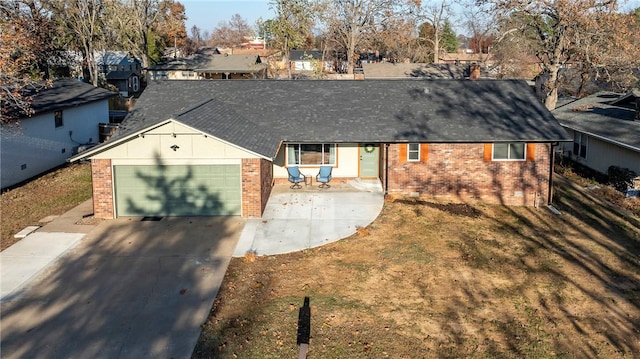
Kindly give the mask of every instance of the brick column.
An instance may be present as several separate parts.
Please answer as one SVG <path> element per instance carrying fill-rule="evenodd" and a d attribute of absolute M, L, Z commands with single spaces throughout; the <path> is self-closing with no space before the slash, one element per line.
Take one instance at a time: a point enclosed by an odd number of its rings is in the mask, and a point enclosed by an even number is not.
<path fill-rule="evenodd" d="M 114 207 L 113 178 L 112 168 L 110 159 L 92 159 L 91 162 L 92 180 L 93 192 L 93 199 L 94 217 L 102 219 L 111 219 L 115 218 Z"/>

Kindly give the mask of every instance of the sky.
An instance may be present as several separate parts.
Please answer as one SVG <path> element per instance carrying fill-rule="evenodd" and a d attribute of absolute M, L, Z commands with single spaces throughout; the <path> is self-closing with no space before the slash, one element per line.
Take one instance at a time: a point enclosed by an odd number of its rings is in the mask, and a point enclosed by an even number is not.
<path fill-rule="evenodd" d="M 202 32 L 206 31 L 210 33 L 221 22 L 226 22 L 230 20 L 234 14 L 238 14 L 253 28 L 257 19 L 261 17 L 264 20 L 270 19 L 275 16 L 269 5 L 269 0 L 236 0 L 232 1 L 214 0 L 180 0 L 180 3 L 184 5 L 187 18 L 186 23 L 186 29 L 188 34 L 190 34 L 190 30 L 194 25 L 200 28 Z"/>
<path fill-rule="evenodd" d="M 188 34 L 190 34 L 190 30 L 194 25 L 199 27 L 202 32 L 211 32 L 219 23 L 229 21 L 233 15 L 238 14 L 253 28 L 257 19 L 261 17 L 264 21 L 275 17 L 275 13 L 270 8 L 270 0 L 179 0 L 185 7 L 185 11 L 188 18 L 186 22 L 186 29 Z M 640 7 L 640 0 L 622 0 L 620 8 L 624 11 L 628 11 Z M 457 32 L 463 33 L 465 31 L 454 23 Z"/>

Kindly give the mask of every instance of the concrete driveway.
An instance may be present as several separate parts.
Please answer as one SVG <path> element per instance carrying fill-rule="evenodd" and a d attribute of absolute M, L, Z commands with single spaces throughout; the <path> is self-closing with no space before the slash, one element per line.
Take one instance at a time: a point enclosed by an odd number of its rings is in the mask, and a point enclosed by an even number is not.
<path fill-rule="evenodd" d="M 71 250 L 42 273 L 19 295 L 2 303 L 1 338 L 1 358 L 189 358 L 213 303 L 245 221 L 236 217 L 207 217 L 183 218 L 165 218 L 159 221 L 142 221 L 138 218 L 125 218 L 103 222 L 90 232 Z"/>
<path fill-rule="evenodd" d="M 356 233 L 358 227 L 366 227 L 378 217 L 384 205 L 384 194 L 378 180 L 369 182 L 355 181 L 345 184 L 333 185 L 330 189 L 320 190 L 315 186 L 310 186 L 297 190 L 290 189 L 289 186 L 275 185 L 261 219 L 248 219 L 234 253 L 234 257 L 241 257 L 248 253 L 259 255 L 272 255 L 288 253 L 316 247 L 337 241 Z"/>

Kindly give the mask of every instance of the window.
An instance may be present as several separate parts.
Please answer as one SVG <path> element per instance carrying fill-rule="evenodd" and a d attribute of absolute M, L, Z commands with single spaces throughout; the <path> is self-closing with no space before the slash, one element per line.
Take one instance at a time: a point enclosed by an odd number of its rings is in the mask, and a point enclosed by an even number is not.
<path fill-rule="evenodd" d="M 56 128 L 64 126 L 63 125 L 63 118 L 62 111 L 60 110 L 56 111 L 54 111 L 54 118 L 55 126 Z"/>
<path fill-rule="evenodd" d="M 134 92 L 138 92 L 139 90 L 139 78 L 136 76 L 132 76 L 132 91 Z"/>
<path fill-rule="evenodd" d="M 494 143 L 493 146 L 493 151 L 492 160 L 518 161 L 524 161 L 526 157 L 525 156 L 525 143 Z"/>
<path fill-rule="evenodd" d="M 409 143 L 407 147 L 407 161 L 420 161 L 420 144 L 418 143 Z"/>
<path fill-rule="evenodd" d="M 289 144 L 287 147 L 287 164 L 290 165 L 310 166 L 319 165 L 336 165 L 336 144 Z"/>
<path fill-rule="evenodd" d="M 582 158 L 586 158 L 587 144 L 587 137 L 585 134 L 577 132 L 574 131 L 574 138 L 573 149 L 574 155 Z"/>

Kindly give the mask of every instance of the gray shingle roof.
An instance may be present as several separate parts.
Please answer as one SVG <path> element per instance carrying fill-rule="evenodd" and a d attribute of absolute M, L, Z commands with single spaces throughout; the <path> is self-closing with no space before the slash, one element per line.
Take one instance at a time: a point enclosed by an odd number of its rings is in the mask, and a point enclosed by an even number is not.
<path fill-rule="evenodd" d="M 102 88 L 98 88 L 86 83 L 71 79 L 59 79 L 54 81 L 51 87 L 40 90 L 33 95 L 33 100 L 30 107 L 37 113 L 52 111 L 66 108 L 73 107 L 92 102 L 106 99 L 118 95 L 115 93 Z"/>
<path fill-rule="evenodd" d="M 464 79 L 467 66 L 447 64 L 406 63 L 398 63 L 380 62 L 378 63 L 363 63 L 362 66 L 366 79 L 382 79 L 405 78 L 419 78 L 442 79 Z"/>
<path fill-rule="evenodd" d="M 222 55 L 211 55 L 208 63 L 200 64 L 193 70 L 200 72 L 206 72 L 217 73 L 226 72 L 247 73 L 258 72 L 266 69 L 266 64 L 262 64 L 259 55 L 231 55 L 226 54 Z"/>
<path fill-rule="evenodd" d="M 185 124 L 198 129 L 203 132 L 217 137 L 228 142 L 235 144 L 242 144 L 243 148 L 268 157 L 273 157 L 276 153 L 280 144 L 280 140 L 269 128 L 264 126 L 258 122 L 252 121 L 239 114 L 231 107 L 221 102 L 214 99 L 210 99 L 183 112 L 175 116 L 175 119 Z"/>
<path fill-rule="evenodd" d="M 136 74 L 135 72 L 131 71 L 110 71 L 106 76 L 107 81 L 108 80 L 124 80 L 129 79 L 132 75 Z"/>
<path fill-rule="evenodd" d="M 172 117 L 178 120 L 190 122 L 194 127 L 218 137 L 232 139 L 235 144 L 255 151 L 270 158 L 276 154 L 267 149 L 277 149 L 276 141 L 301 142 L 406 142 L 415 141 L 439 143 L 455 142 L 462 143 L 510 142 L 519 141 L 536 142 L 565 141 L 572 140 L 548 110 L 539 102 L 526 82 L 514 80 L 376 80 L 354 81 L 280 81 L 268 80 L 238 81 L 229 80 L 190 81 L 152 81 L 138 101 L 132 113 L 122 124 L 116 139 L 138 131 Z M 191 115 L 184 111 L 200 105 Z M 260 141 L 272 141 L 274 143 L 261 145 Z"/>
<path fill-rule="evenodd" d="M 604 140 L 615 142 L 640 150 L 640 121 L 633 121 L 635 114 L 633 109 L 626 107 L 611 105 L 611 103 L 621 98 L 621 95 L 611 92 L 600 92 L 572 102 L 561 107 L 556 108 L 553 113 L 562 125 L 573 130 L 598 136 Z"/>

